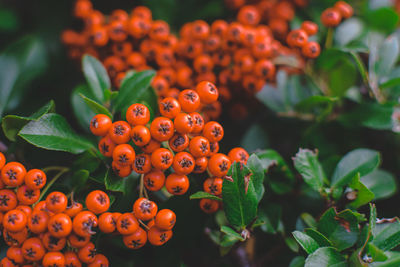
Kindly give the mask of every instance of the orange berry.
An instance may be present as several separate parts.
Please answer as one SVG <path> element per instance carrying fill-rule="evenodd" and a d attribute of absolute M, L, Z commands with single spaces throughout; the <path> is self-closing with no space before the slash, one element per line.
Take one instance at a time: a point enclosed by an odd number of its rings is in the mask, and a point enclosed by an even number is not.
<path fill-rule="evenodd" d="M 215 85 L 209 82 L 205 81 L 201 82 L 196 86 L 196 91 L 200 97 L 202 103 L 209 104 L 216 101 L 218 98 L 218 91 Z"/>
<path fill-rule="evenodd" d="M 126 122 L 124 121 L 118 121 L 113 123 L 109 130 L 109 136 L 113 142 L 117 144 L 121 144 L 128 143 L 130 139 L 130 135 L 131 129 L 130 125 Z"/>
<path fill-rule="evenodd" d="M 131 145 L 127 144 L 121 144 L 116 146 L 113 152 L 113 161 L 117 163 L 121 166 L 125 166 L 130 165 L 134 162 L 135 158 L 135 152 Z"/>
<path fill-rule="evenodd" d="M 208 164 L 208 169 L 212 175 L 216 176 L 217 177 L 224 177 L 228 172 L 231 165 L 231 162 L 229 158 L 225 155 L 221 153 L 217 153 L 210 158 Z"/>
<path fill-rule="evenodd" d="M 106 136 L 109 130 L 112 125 L 112 121 L 111 120 L 107 115 L 101 114 L 96 114 L 92 119 L 90 123 L 90 129 L 93 134 L 97 136 Z"/>
<path fill-rule="evenodd" d="M 147 189 L 151 191 L 157 191 L 161 190 L 165 183 L 165 176 L 163 172 L 155 170 L 146 174 L 144 177 L 144 184 Z"/>
<path fill-rule="evenodd" d="M 142 247 L 146 244 L 147 240 L 147 232 L 140 227 L 139 226 L 138 230 L 133 233 L 129 235 L 124 235 L 123 237 L 123 241 L 126 247 L 130 249 L 138 249 Z"/>
<path fill-rule="evenodd" d="M 211 213 L 215 213 L 219 208 L 219 202 L 215 200 L 207 199 L 201 199 L 199 204 L 201 209 L 206 213 L 211 214 Z"/>
<path fill-rule="evenodd" d="M 173 135 L 174 133 L 174 124 L 170 119 L 163 117 L 158 117 L 153 120 L 150 127 L 150 131 L 153 138 L 158 141 L 161 142 L 169 140 Z"/>
<path fill-rule="evenodd" d="M 46 208 L 50 211 L 55 213 L 59 213 L 63 212 L 66 208 L 68 203 L 68 201 L 67 197 L 63 193 L 55 191 L 56 192 L 51 192 L 46 198 Z"/>
<path fill-rule="evenodd" d="M 168 209 L 161 209 L 157 214 L 155 218 L 155 226 L 162 230 L 171 230 L 174 226 L 176 222 L 176 216 L 174 212 L 172 210 Z"/>
<path fill-rule="evenodd" d="M 151 138 L 150 130 L 145 126 L 142 125 L 138 125 L 133 128 L 132 127 L 131 135 L 132 141 L 133 141 L 135 145 L 139 146 L 139 147 L 147 145 L 150 142 Z"/>
<path fill-rule="evenodd" d="M 145 221 L 147 221 L 155 217 L 157 213 L 158 208 L 156 204 L 154 202 L 142 197 L 136 200 L 133 206 L 133 211 L 135 215 L 136 218 Z"/>
<path fill-rule="evenodd" d="M 195 161 L 192 155 L 186 152 L 178 152 L 174 157 L 172 166 L 176 174 L 185 175 L 190 174 L 193 170 L 195 166 Z"/>
<path fill-rule="evenodd" d="M 172 238 L 172 231 L 170 230 L 164 231 L 155 226 L 154 226 L 150 228 L 147 233 L 148 237 L 148 241 L 153 245 L 158 246 L 160 246 L 164 244 Z"/>
<path fill-rule="evenodd" d="M 150 112 L 148 108 L 145 105 L 141 104 L 132 104 L 128 109 L 126 113 L 126 118 L 129 123 L 130 124 L 134 126 L 137 125 L 144 125 L 148 123 L 150 119 Z"/>
<path fill-rule="evenodd" d="M 110 205 L 110 200 L 107 194 L 104 192 L 100 190 L 94 190 L 87 195 L 85 202 L 88 209 L 95 214 L 98 214 L 106 212 L 109 209 Z"/>
<path fill-rule="evenodd" d="M 165 184 L 165 186 L 167 190 L 170 194 L 177 195 L 182 195 L 186 193 L 189 187 L 189 180 L 186 175 L 179 175 L 175 173 L 171 173 L 167 178 Z"/>
<path fill-rule="evenodd" d="M 26 174 L 26 170 L 24 166 L 21 163 L 17 162 L 10 162 L 6 164 L 5 164 L 0 173 L 3 183 L 8 186 L 15 187 L 19 186 L 24 182 L 24 178 Z"/>

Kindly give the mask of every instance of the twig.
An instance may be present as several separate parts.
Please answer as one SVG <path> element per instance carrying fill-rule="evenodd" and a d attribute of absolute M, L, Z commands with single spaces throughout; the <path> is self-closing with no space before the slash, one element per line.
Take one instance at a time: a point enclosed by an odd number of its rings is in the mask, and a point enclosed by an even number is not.
<path fill-rule="evenodd" d="M 40 197 L 36 203 L 35 204 L 35 205 L 40 202 L 46 193 L 49 189 L 57 180 L 60 177 L 65 173 L 69 171 L 69 168 L 65 167 L 53 166 L 45 168 L 44 167 L 43 171 L 47 172 L 55 170 L 59 170 L 59 172 L 53 178 L 46 186 L 42 191 Z"/>
<path fill-rule="evenodd" d="M 145 228 L 147 229 L 145 230 L 149 230 L 150 229 L 143 221 L 139 219 L 140 220 L 138 220 L 141 225 Z"/>

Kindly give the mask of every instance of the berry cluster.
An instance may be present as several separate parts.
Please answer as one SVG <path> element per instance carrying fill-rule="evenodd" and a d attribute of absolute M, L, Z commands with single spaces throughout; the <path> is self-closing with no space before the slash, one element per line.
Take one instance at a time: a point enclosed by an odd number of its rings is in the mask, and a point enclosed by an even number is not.
<path fill-rule="evenodd" d="M 224 129 L 220 124 L 214 121 L 206 121 L 198 111 L 202 104 L 211 104 L 217 100 L 219 94 L 217 88 L 210 82 L 204 81 L 197 84 L 195 90 L 187 89 L 180 92 L 177 98 L 167 97 L 159 101 L 159 111 L 161 115 L 150 122 L 150 112 L 144 104 L 134 104 L 129 107 L 126 114 L 127 121 L 117 121 L 113 123 L 108 116 L 101 114 L 96 115 L 91 121 L 90 128 L 93 134 L 104 137 L 99 141 L 99 150 L 105 156 L 113 158 L 112 167 L 115 173 L 123 178 L 130 175 L 132 171 L 141 174 L 145 188 L 151 191 L 161 190 L 164 186 L 169 193 L 175 195 L 181 195 L 186 193 L 189 187 L 189 180 L 187 175 L 191 173 L 203 173 L 208 170 L 211 177 L 204 181 L 204 190 L 215 195 L 221 195 L 222 189 L 222 179 L 227 173 L 233 161 L 246 163 L 249 155 L 243 148 L 234 148 L 226 155 L 219 152 L 219 141 L 223 139 Z M 215 212 L 219 205 L 215 200 L 202 200 L 201 207 L 208 212 Z M 173 171 L 166 177 L 164 173 L 168 171 L 171 166 Z M 135 145 L 138 149 L 134 150 Z"/>
<path fill-rule="evenodd" d="M 176 220 L 175 213 L 168 209 L 158 210 L 157 205 L 145 198 L 140 198 L 135 201 L 131 212 L 124 213 L 114 212 L 108 212 L 110 205 L 109 195 L 100 190 L 91 191 L 86 197 L 85 202 L 86 209 L 81 203 L 75 201 L 72 193 L 69 201 L 67 196 L 61 192 L 55 191 L 48 194 L 45 200 L 39 201 L 41 196 L 40 190 L 46 185 L 46 175 L 42 170 L 34 169 L 27 171 L 23 165 L 17 162 L 6 163 L 4 155 L 0 152 L 0 168 L 1 172 L 0 187 L 0 225 L 3 229 L 4 240 L 9 247 L 5 257 L 0 262 L 0 266 L 33 266 L 41 261 L 43 267 L 81 266 L 85 264 L 92 267 L 97 266 L 109 266 L 109 260 L 103 255 L 97 253 L 95 245 L 91 241 L 92 236 L 96 234 L 93 228 L 97 227 L 100 231 L 107 234 L 118 233 L 122 235 L 124 244 L 131 249 L 137 249 L 143 247 L 148 240 L 152 245 L 159 246 L 168 241 L 172 236 L 172 229 Z"/>
<path fill-rule="evenodd" d="M 354 12 L 352 7 L 347 3 L 343 1 L 337 1 L 334 6 L 329 8 L 325 9 L 321 15 L 321 21 L 324 26 L 329 27 L 335 27 L 339 25 L 341 23 L 342 19 L 347 19 L 351 17 L 352 17 Z"/>
<path fill-rule="evenodd" d="M 181 90 L 192 87 L 202 81 L 209 81 L 217 85 L 220 91 L 221 101 L 232 103 L 232 110 L 246 110 L 243 105 L 244 100 L 252 101 L 254 93 L 260 90 L 266 82 L 274 83 L 277 70 L 284 69 L 291 73 L 301 72 L 305 63 L 305 59 L 318 57 L 320 51 L 318 43 L 305 41 L 305 45 L 300 47 L 286 41 L 296 35 L 296 31 L 289 34 L 289 22 L 295 15 L 295 6 L 304 7 L 306 1 L 252 1 L 252 5 L 244 5 L 245 1 L 228 1 L 230 5 L 240 7 L 236 20 L 229 22 L 222 20 L 216 20 L 210 25 L 203 20 L 199 20 L 185 24 L 180 30 L 178 38 L 170 33 L 169 24 L 160 20 L 152 20 L 152 13 L 148 8 L 141 6 L 134 8 L 130 14 L 122 10 L 114 10 L 108 18 L 92 7 L 90 0 L 76 0 L 74 15 L 84 21 L 84 28 L 80 31 L 67 30 L 63 32 L 62 39 L 69 49 L 69 56 L 79 60 L 86 52 L 102 60 L 117 90 L 128 69 L 134 69 L 139 71 L 152 68 L 158 71 L 152 83 L 160 98 L 177 96 Z M 221 112 L 220 101 L 203 106 L 204 114 L 215 120 Z M 304 31 L 311 30 L 307 35 L 314 35 L 318 29 L 313 22 L 305 22 Z M 296 64 L 281 59 L 287 57 L 295 58 Z"/>
<path fill-rule="evenodd" d="M 301 25 L 301 29 L 292 30 L 287 36 L 287 42 L 290 47 L 300 49 L 302 54 L 306 57 L 311 58 L 315 58 L 319 56 L 320 52 L 320 46 L 318 42 L 312 41 L 308 41 L 308 37 L 317 34 L 318 30 L 318 25 L 313 22 L 309 21 L 304 21 Z"/>
<path fill-rule="evenodd" d="M 4 241 L 9 247 L 5 257 L 0 261 L 0 266 L 37 266 L 41 261 L 41 266 L 47 267 L 60 266 L 80 266 L 83 262 L 91 266 L 108 266 L 108 260 L 103 254 L 96 254 L 94 244 L 90 242 L 90 235 L 86 235 L 85 229 L 90 226 L 85 224 L 84 215 L 90 211 L 82 211 L 82 205 L 78 203 L 72 203 L 69 207 L 67 198 L 62 192 L 53 192 L 48 195 L 45 201 L 39 201 L 41 196 L 41 190 L 46 184 L 46 175 L 42 170 L 34 169 L 27 171 L 21 163 L 15 162 L 6 163 L 6 157 L 0 152 L 0 168 L 1 172 L 0 187 L 0 226 L 3 230 Z M 88 209 L 91 202 L 95 202 L 89 194 L 87 201 Z"/>

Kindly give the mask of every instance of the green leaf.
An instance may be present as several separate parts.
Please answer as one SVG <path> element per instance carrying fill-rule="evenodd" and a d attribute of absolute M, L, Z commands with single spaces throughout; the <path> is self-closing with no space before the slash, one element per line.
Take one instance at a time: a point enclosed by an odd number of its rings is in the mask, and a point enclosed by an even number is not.
<path fill-rule="evenodd" d="M 283 89 L 286 85 L 287 79 L 287 75 L 285 72 L 281 71 L 277 73 L 277 81 L 278 83 L 277 88 L 273 87 L 266 83 L 260 92 L 256 93 L 256 98 L 266 106 L 275 112 L 282 112 L 287 111 L 287 107 L 286 107 L 283 93 Z"/>
<path fill-rule="evenodd" d="M 25 37 L 13 43 L 5 50 L 0 55 L 0 119 L 4 111 L 16 107 L 19 101 L 23 96 L 24 91 L 26 90 L 29 83 L 44 72 L 47 66 L 48 61 L 47 53 L 43 43 L 40 39 L 35 36 L 25 36 Z"/>
<path fill-rule="evenodd" d="M 353 212 L 349 210 L 345 210 L 337 214 L 334 208 L 330 208 L 323 214 L 318 224 L 318 231 L 325 235 L 339 251 L 341 251 L 354 245 L 357 240 L 359 233 L 357 216 Z"/>
<path fill-rule="evenodd" d="M 107 108 L 93 100 L 87 97 L 81 93 L 79 93 L 79 95 L 85 102 L 90 109 L 97 114 L 104 114 L 111 118 L 111 119 L 113 118 L 111 113 L 109 112 Z"/>
<path fill-rule="evenodd" d="M 144 97 L 148 91 L 154 90 L 149 86 L 155 74 L 154 70 L 147 70 L 149 71 L 144 71 L 132 74 L 131 76 L 123 80 L 117 97 L 114 103 L 114 109 L 117 111 L 121 111 L 125 108 L 135 103 L 138 103 L 143 100 L 147 100 Z M 148 102 L 150 103 L 154 101 Z"/>
<path fill-rule="evenodd" d="M 220 231 L 228 235 L 241 241 L 244 241 L 245 240 L 241 235 L 231 228 L 227 226 L 221 226 Z"/>
<path fill-rule="evenodd" d="M 370 203 L 370 216 L 369 221 L 368 230 L 371 234 L 374 238 L 376 234 L 376 229 L 377 213 L 375 204 Z"/>
<path fill-rule="evenodd" d="M 241 146 L 248 151 L 254 151 L 260 148 L 264 148 L 268 146 L 268 139 L 267 134 L 263 127 L 259 124 L 254 124 L 249 127 L 249 128 L 244 135 L 241 141 Z"/>
<path fill-rule="evenodd" d="M 360 255 L 359 255 L 363 248 L 358 248 L 360 249 L 356 249 L 351 255 L 348 261 L 350 266 L 353 267 L 369 267 L 369 264 L 365 262 L 361 259 Z"/>
<path fill-rule="evenodd" d="M 400 77 L 395 77 L 397 78 L 393 78 L 385 81 L 380 84 L 379 87 L 382 89 L 394 87 L 400 85 Z"/>
<path fill-rule="evenodd" d="M 346 57 L 329 72 L 329 87 L 331 90 L 333 96 L 343 96 L 349 88 L 355 84 L 357 77 L 357 73 L 356 68 L 349 58 Z"/>
<path fill-rule="evenodd" d="M 105 173 L 104 176 L 104 183 L 107 190 L 117 192 L 121 192 L 125 195 L 126 195 L 130 192 L 129 191 L 133 190 L 132 186 L 132 182 L 138 179 L 139 175 L 134 172 L 132 172 L 132 174 L 127 177 L 122 178 L 118 176 L 114 173 L 112 169 L 108 168 Z"/>
<path fill-rule="evenodd" d="M 200 191 L 195 193 L 190 196 L 190 200 L 197 199 L 203 199 L 203 198 L 215 200 L 220 201 L 222 201 L 223 200 L 219 197 L 208 193 L 203 191 Z"/>
<path fill-rule="evenodd" d="M 392 196 L 396 193 L 397 189 L 397 185 L 395 177 L 390 173 L 381 169 L 377 169 L 365 176 L 361 177 L 361 181 L 368 189 L 374 193 L 375 200 L 388 198 Z"/>
<path fill-rule="evenodd" d="M 29 121 L 36 120 L 43 116 L 44 114 L 51 113 L 55 112 L 55 104 L 53 100 L 52 100 L 38 110 L 30 116 L 26 117 L 14 115 L 8 115 L 3 118 L 2 123 L 2 128 L 5 135 L 8 139 L 12 141 L 16 141 L 16 137 L 18 133 Z"/>
<path fill-rule="evenodd" d="M 368 203 L 374 199 L 374 195 L 364 184 L 360 182 L 360 176 L 358 172 L 357 174 L 350 183 L 349 186 L 352 190 L 353 189 L 356 194 L 356 199 L 349 203 L 349 206 L 356 209 Z"/>
<path fill-rule="evenodd" d="M 335 97 L 324 96 L 320 95 L 313 95 L 303 100 L 296 104 L 296 110 L 305 111 L 309 111 L 314 108 L 322 105 L 331 104 L 339 100 L 339 98 Z"/>
<path fill-rule="evenodd" d="M 13 9 L 1 7 L 0 10 L 0 31 L 11 32 L 17 30 L 17 27 L 18 29 L 20 23 L 19 18 L 17 14 Z"/>
<path fill-rule="evenodd" d="M 345 259 L 335 248 L 329 247 L 325 247 L 317 249 L 314 253 L 313 253 L 307 257 L 304 267 L 346 267 L 347 265 L 345 261 Z"/>
<path fill-rule="evenodd" d="M 376 234 L 372 242 L 375 246 L 382 250 L 387 251 L 392 249 L 400 245 L 400 223 L 398 219 L 397 218 L 392 222 L 391 222 L 379 225 L 380 226 L 380 230 L 377 230 Z M 379 228 L 377 226 L 376 229 L 377 229 Z"/>
<path fill-rule="evenodd" d="M 296 257 L 292 259 L 289 265 L 289 267 L 304 267 L 305 262 L 305 258 L 302 256 L 296 256 Z"/>
<path fill-rule="evenodd" d="M 310 227 L 315 228 L 317 227 L 317 223 L 313 216 L 312 215 L 308 213 L 302 213 L 300 216 L 303 221 L 304 221 L 306 225 Z"/>
<path fill-rule="evenodd" d="M 74 89 L 71 95 L 71 101 L 72 107 L 75 117 L 80 125 L 84 130 L 89 131 L 90 127 L 90 122 L 92 119 L 96 114 L 85 102 L 81 96 L 80 97 L 81 94 L 89 98 L 93 98 L 93 97 L 87 85 L 80 85 Z"/>
<path fill-rule="evenodd" d="M 273 203 L 268 203 L 266 207 L 263 207 L 259 209 L 258 214 L 258 218 L 264 222 L 266 222 L 265 223 L 261 225 L 261 229 L 265 232 L 268 233 L 275 234 L 279 231 L 280 223 L 281 225 L 282 208 L 281 206 Z"/>
<path fill-rule="evenodd" d="M 376 28 L 378 30 L 386 32 L 390 32 L 394 30 L 397 26 L 399 20 L 399 16 L 398 15 L 393 8 L 385 7 L 379 9 L 373 10 L 365 15 L 365 18 L 370 27 Z"/>
<path fill-rule="evenodd" d="M 100 163 L 103 163 L 102 158 L 92 151 L 89 150 L 77 156 L 75 160 L 73 162 L 71 166 L 71 170 L 75 170 L 77 171 L 81 169 L 83 169 L 87 170 L 91 173 L 95 172 L 98 168 L 100 165 Z"/>
<path fill-rule="evenodd" d="M 259 219 L 265 222 L 265 223 L 261 225 L 261 229 L 265 232 L 267 233 L 276 234 L 279 230 L 280 225 L 281 223 L 282 211 L 282 207 L 279 205 L 272 203 L 268 203 L 266 207 L 263 207 L 259 209 L 259 213 L 258 215 Z"/>
<path fill-rule="evenodd" d="M 385 252 L 385 254 L 388 258 L 386 261 L 382 262 L 374 262 L 369 264 L 369 267 L 395 267 L 400 266 L 400 252 L 394 251 L 387 251 L 389 252 Z"/>
<path fill-rule="evenodd" d="M 354 150 L 348 153 L 341 159 L 336 168 L 332 177 L 332 187 L 341 187 L 347 185 L 356 174 L 360 172 L 360 176 L 363 176 L 371 172 L 379 166 L 380 160 L 380 156 L 378 152 L 373 150 L 363 148 Z"/>
<path fill-rule="evenodd" d="M 235 162 L 232 165 L 227 175 L 232 178 L 232 182 L 230 179 L 223 179 L 222 198 L 227 219 L 232 226 L 244 229 L 249 224 L 254 220 L 257 214 L 257 197 L 251 177 L 248 180 L 247 193 L 245 189 L 246 185 L 245 180 L 251 172 L 247 167 Z"/>
<path fill-rule="evenodd" d="M 104 98 L 104 94 L 105 90 L 110 89 L 111 85 L 110 79 L 106 70 L 101 62 L 94 57 L 87 54 L 85 54 L 82 59 L 82 67 L 86 80 L 89 85 L 90 90 L 95 100 L 102 103 L 105 99 Z"/>
<path fill-rule="evenodd" d="M 86 183 L 89 177 L 89 171 L 84 169 L 83 169 L 74 173 L 70 181 L 71 187 L 75 189 L 73 190 L 78 190 L 82 188 Z"/>
<path fill-rule="evenodd" d="M 336 41 L 340 46 L 344 46 L 348 44 L 352 41 L 356 39 L 362 34 L 363 28 L 364 27 L 363 22 L 358 18 L 353 18 L 355 17 L 348 19 L 341 23 L 336 29 L 335 35 L 334 36 Z"/>
<path fill-rule="evenodd" d="M 258 158 L 256 154 L 251 154 L 247 162 L 247 166 L 251 171 L 252 174 L 251 179 L 252 179 L 256 195 L 257 195 L 257 201 L 260 202 L 264 194 L 265 190 L 263 183 L 264 182 L 265 172 L 260 159 Z"/>
<path fill-rule="evenodd" d="M 393 35 L 392 35 L 385 39 L 383 43 L 379 48 L 379 52 L 375 67 L 376 73 L 379 76 L 383 76 L 388 75 L 393 68 L 398 58 L 399 54 L 399 42 L 397 36 Z"/>
<path fill-rule="evenodd" d="M 370 255 L 374 262 L 379 262 L 386 261 L 388 258 L 381 249 L 377 248 L 374 244 L 370 243 L 368 243 L 367 246 L 367 253 Z"/>
<path fill-rule="evenodd" d="M 333 245 L 331 241 L 321 233 L 316 230 L 312 228 L 307 228 L 303 230 L 305 231 L 305 233 L 316 241 L 320 247 L 332 247 Z"/>
<path fill-rule="evenodd" d="M 364 82 L 364 83 L 369 84 L 369 79 L 367 70 L 365 65 L 362 59 L 359 54 L 355 51 L 349 51 L 349 53 L 352 57 L 354 60 L 362 78 Z"/>
<path fill-rule="evenodd" d="M 310 150 L 306 149 L 300 149 L 296 155 L 294 159 L 294 166 L 302 176 L 305 182 L 312 188 L 316 191 L 321 192 L 323 188 L 326 178 L 323 170 L 321 165 L 318 160 L 316 153 Z"/>
<path fill-rule="evenodd" d="M 92 144 L 75 133 L 65 119 L 65 118 L 60 115 L 51 112 L 50 114 L 46 114 L 36 121 L 32 121 L 30 122 L 22 128 L 18 135 L 28 142 L 38 147 L 50 150 L 62 151 L 77 154 L 81 153 L 93 147 Z"/>
<path fill-rule="evenodd" d="M 394 105 L 391 103 L 382 104 L 374 103 L 361 103 L 352 110 L 344 114 L 339 117 L 339 121 L 345 125 L 349 127 L 353 127 L 359 125 L 370 128 L 374 129 L 383 130 L 392 130 L 393 126 L 392 116 L 394 109 Z"/>
<path fill-rule="evenodd" d="M 293 173 L 285 161 L 277 151 L 271 149 L 266 150 L 255 153 L 259 158 L 264 170 L 267 170 L 267 182 L 273 191 L 278 194 L 284 194 L 292 190 L 294 183 L 294 175 Z"/>
<path fill-rule="evenodd" d="M 219 244 L 220 246 L 220 251 L 222 255 L 222 256 L 227 254 L 233 246 L 235 244 L 239 241 L 237 238 L 231 235 L 223 235 Z"/>
<path fill-rule="evenodd" d="M 290 248 L 289 249 L 296 253 L 299 251 L 299 246 L 295 239 L 291 237 L 287 237 L 286 239 L 285 237 L 285 241 L 286 245 Z"/>
<path fill-rule="evenodd" d="M 313 238 L 302 232 L 298 231 L 296 231 L 292 232 L 293 235 L 296 240 L 307 253 L 310 254 L 317 250 L 320 246 L 319 245 Z"/>

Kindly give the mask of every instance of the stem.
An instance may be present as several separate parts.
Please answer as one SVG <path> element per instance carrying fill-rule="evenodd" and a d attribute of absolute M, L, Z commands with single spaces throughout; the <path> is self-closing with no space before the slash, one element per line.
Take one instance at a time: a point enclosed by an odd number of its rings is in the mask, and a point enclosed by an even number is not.
<path fill-rule="evenodd" d="M 328 28 L 328 30 L 327 35 L 325 43 L 325 48 L 327 49 L 332 47 L 333 39 L 333 37 L 334 31 L 332 27 Z"/>
<path fill-rule="evenodd" d="M 141 174 L 140 179 L 140 186 L 139 197 L 141 198 L 143 197 L 144 185 L 144 174 Z"/>
<path fill-rule="evenodd" d="M 66 170 L 70 170 L 66 167 L 60 166 L 52 166 L 44 168 L 43 167 L 42 171 L 47 173 L 48 172 L 54 171 L 58 171 L 60 172 Z"/>
<path fill-rule="evenodd" d="M 139 219 L 140 220 L 138 220 L 141 225 L 145 228 L 147 229 L 145 230 L 149 230 L 150 229 L 143 221 Z"/>
<path fill-rule="evenodd" d="M 59 170 L 59 172 L 53 178 L 46 186 L 41 192 L 40 198 L 38 200 L 35 204 L 36 204 L 41 201 L 43 197 L 49 189 L 57 180 L 60 177 L 65 173 L 69 171 L 69 168 L 65 167 L 53 166 L 45 168 L 44 167 L 43 171 L 47 172 L 55 170 Z"/>

